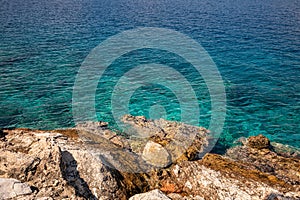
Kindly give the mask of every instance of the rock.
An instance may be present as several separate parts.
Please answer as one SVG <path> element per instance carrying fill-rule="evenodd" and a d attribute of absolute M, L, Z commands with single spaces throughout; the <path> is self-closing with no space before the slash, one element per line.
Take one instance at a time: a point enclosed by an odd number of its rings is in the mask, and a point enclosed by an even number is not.
<path fill-rule="evenodd" d="M 299 194 L 298 190 L 300 185 L 291 185 L 278 178 L 262 172 L 254 168 L 250 165 L 246 165 L 242 162 L 234 161 L 221 155 L 211 154 L 207 154 L 202 160 L 196 161 L 185 161 L 173 166 L 169 169 L 166 169 L 166 173 L 161 173 L 157 176 L 153 175 L 150 177 L 155 180 L 156 184 L 152 188 L 157 188 L 168 195 L 171 194 L 172 199 L 212 199 L 216 200 L 231 199 L 267 199 L 271 194 L 275 194 L 292 199 L 297 199 Z M 290 192 L 296 192 L 292 195 L 287 193 Z M 179 195 L 174 195 L 175 193 Z"/>
<path fill-rule="evenodd" d="M 184 196 L 179 195 L 181 194 L 173 193 L 169 193 L 171 194 L 166 195 L 173 200 L 205 200 L 204 198 L 199 196 L 200 195 L 192 196 L 194 195 Z"/>
<path fill-rule="evenodd" d="M 27 195 L 32 193 L 32 191 L 29 185 L 25 183 L 23 183 L 15 179 L 7 178 L 0 178 L 0 199 L 8 199 L 23 195 Z"/>
<path fill-rule="evenodd" d="M 157 190 L 153 190 L 145 193 L 135 195 L 132 197 L 128 199 L 130 200 L 172 200 L 162 192 L 160 190 L 156 189 Z"/>
<path fill-rule="evenodd" d="M 128 135 L 131 135 L 131 139 L 129 143 L 135 153 L 140 154 L 148 141 L 151 141 L 159 144 L 165 148 L 168 152 L 170 156 L 173 163 L 179 162 L 183 160 L 194 160 L 199 158 L 204 150 L 209 144 L 209 131 L 202 127 L 197 127 L 177 122 L 164 120 L 165 119 L 153 120 L 148 120 L 144 117 L 140 116 L 135 117 L 130 115 L 125 115 L 122 120 L 126 124 L 128 129 L 126 130 Z"/>
<path fill-rule="evenodd" d="M 121 200 L 126 199 L 172 199 L 176 200 L 209 199 L 219 200 L 228 199 L 300 199 L 300 159 L 294 155 L 283 153 L 290 150 L 279 145 L 275 146 L 270 145 L 268 139 L 263 136 L 250 137 L 239 142 L 240 146 L 236 146 L 228 150 L 225 155 L 207 154 L 199 160 L 199 156 L 210 140 L 206 129 L 164 120 L 148 120 L 143 117 L 127 116 L 126 121 L 134 129 L 136 134 L 128 138 L 108 129 L 107 124 L 90 122 L 71 129 L 46 131 L 23 129 L 3 130 L 3 136 L 0 140 L 0 177 L 17 179 L 19 184 L 25 184 L 31 189 L 31 193 L 24 194 L 24 185 L 16 185 L 17 191 L 23 191 L 18 193 L 17 199 L 54 199 L 100 199 L 104 200 L 113 199 Z"/>
<path fill-rule="evenodd" d="M 253 136 L 248 138 L 247 143 L 248 146 L 252 148 L 261 149 L 269 149 L 270 147 L 270 143 L 269 139 L 262 135 L 257 135 L 259 136 Z"/>
<path fill-rule="evenodd" d="M 282 144 L 274 142 L 272 142 L 271 145 L 272 150 L 278 154 L 283 156 L 285 157 L 289 157 L 296 158 L 300 159 L 300 149 L 295 147 L 289 146 L 291 145 Z"/>
<path fill-rule="evenodd" d="M 46 198 L 62 199 L 66 198 L 75 199 L 127 199 L 128 196 L 125 185 L 118 179 L 122 179 L 120 173 L 108 167 L 102 163 L 100 158 L 94 156 L 85 147 L 78 137 L 67 138 L 60 133 L 29 130 L 16 129 L 6 131 L 6 141 L 0 141 L 0 177 L 7 178 L 14 178 L 26 183 L 35 188 L 33 193 L 26 198 L 31 199 L 48 197 Z"/>
<path fill-rule="evenodd" d="M 122 148 L 129 148 L 128 142 L 124 137 L 120 136 L 116 133 L 108 129 L 108 123 L 104 122 L 87 122 L 85 123 L 79 124 L 76 126 L 76 130 L 82 131 L 94 134 L 108 140 L 114 144 Z M 87 139 L 83 137 L 86 135 L 82 134 L 78 134 L 82 137 L 80 138 L 84 140 Z"/>
<path fill-rule="evenodd" d="M 295 157 L 289 157 L 285 154 L 286 157 L 271 150 L 274 147 L 265 148 L 253 148 L 253 144 L 259 144 L 260 147 L 268 147 L 262 144 L 268 144 L 268 139 L 263 136 L 258 136 L 256 137 L 250 137 L 248 140 L 252 142 L 247 141 L 246 145 L 237 146 L 227 150 L 226 155 L 227 156 L 236 161 L 240 161 L 246 164 L 248 168 L 255 169 L 268 174 L 272 177 L 276 178 L 288 184 L 298 188 L 300 187 L 300 160 Z M 251 144 L 249 147 L 249 142 Z"/>
<path fill-rule="evenodd" d="M 160 144 L 150 141 L 146 144 L 146 145 L 143 152 L 142 157 L 146 162 L 156 167 L 162 168 L 166 167 L 171 164 L 170 156 L 166 149 L 163 148 Z"/>

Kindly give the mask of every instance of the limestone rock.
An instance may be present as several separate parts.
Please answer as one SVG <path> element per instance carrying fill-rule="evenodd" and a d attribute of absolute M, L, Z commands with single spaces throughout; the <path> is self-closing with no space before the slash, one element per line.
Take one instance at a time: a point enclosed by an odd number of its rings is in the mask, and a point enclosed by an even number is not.
<path fill-rule="evenodd" d="M 45 200 L 70 199 L 112 199 L 121 200 L 130 198 L 135 199 L 172 199 L 176 200 L 209 199 L 213 200 L 234 199 L 300 199 L 300 161 L 294 149 L 290 155 L 290 148 L 277 145 L 270 145 L 268 139 L 263 136 L 252 137 L 239 142 L 240 146 L 236 146 L 228 150 L 225 155 L 207 154 L 200 160 L 196 160 L 210 140 L 209 133 L 206 129 L 164 120 L 148 120 L 143 117 L 126 116 L 125 121 L 136 130 L 130 139 L 108 129 L 105 123 L 90 122 L 72 129 L 45 131 L 23 129 L 3 130 L 0 140 L 0 177 L 20 180 L 16 186 L 17 191 L 24 191 L 23 183 L 28 185 L 32 192 L 27 194 L 19 192 L 20 196 L 14 197 L 19 200 L 36 199 Z M 153 169 L 147 162 L 157 166 Z"/>
<path fill-rule="evenodd" d="M 151 141 L 149 141 L 146 145 L 143 152 L 142 157 L 146 162 L 156 167 L 162 167 L 160 168 L 166 167 L 171 164 L 170 156 L 168 152 L 159 144 Z"/>
<path fill-rule="evenodd" d="M 5 140 L 0 141 L 0 177 L 7 178 L 14 178 L 26 183 L 33 188 L 33 193 L 25 198 L 32 199 L 38 198 L 69 199 L 126 199 L 127 195 L 125 188 L 119 180 L 121 177 L 120 173 L 111 169 L 102 163 L 100 158 L 94 157 L 84 146 L 77 137 L 67 138 L 60 133 L 41 131 L 36 131 L 24 129 L 6 130 Z"/>
<path fill-rule="evenodd" d="M 88 132 L 104 138 L 108 140 L 114 144 L 122 148 L 128 148 L 129 146 L 127 140 L 123 137 L 114 132 L 108 128 L 108 123 L 104 122 L 87 122 L 85 123 L 79 124 L 76 126 L 76 130 Z M 85 139 L 83 134 L 82 136 L 81 134 L 81 139 Z"/>
<path fill-rule="evenodd" d="M 157 190 L 153 190 L 145 193 L 135 195 L 132 197 L 128 199 L 130 200 L 172 200 L 162 192 L 160 190 L 156 189 Z"/>
<path fill-rule="evenodd" d="M 161 145 L 167 150 L 170 155 L 173 164 L 174 163 L 179 162 L 183 160 L 194 160 L 199 158 L 204 150 L 204 148 L 208 146 L 209 142 L 209 131 L 202 127 L 197 127 L 177 122 L 164 120 L 165 119 L 153 120 L 148 120 L 144 117 L 138 116 L 125 115 L 122 120 L 126 124 L 128 125 L 127 134 L 132 136 L 129 142 L 132 147 L 133 151 L 140 154 L 148 141 L 152 141 Z"/>
<path fill-rule="evenodd" d="M 210 199 L 214 200 L 233 199 L 243 199 L 247 200 L 258 199 L 266 199 L 273 195 L 280 196 L 292 199 L 297 199 L 299 194 L 298 190 L 291 185 L 277 178 L 270 175 L 251 168 L 241 162 L 237 162 L 219 155 L 213 154 L 207 154 L 201 161 L 185 161 L 173 166 L 163 175 L 156 177 L 153 174 L 152 179 L 156 180 L 157 184 L 154 186 L 167 194 L 173 194 L 169 197 L 176 199 L 189 199 Z M 288 192 L 295 192 L 292 194 Z M 178 194 L 177 197 L 174 193 Z"/>
<path fill-rule="evenodd" d="M 0 199 L 7 199 L 16 197 L 22 195 L 27 195 L 32 193 L 32 191 L 30 187 L 25 183 L 23 183 L 15 179 L 1 178 L 0 179 Z"/>

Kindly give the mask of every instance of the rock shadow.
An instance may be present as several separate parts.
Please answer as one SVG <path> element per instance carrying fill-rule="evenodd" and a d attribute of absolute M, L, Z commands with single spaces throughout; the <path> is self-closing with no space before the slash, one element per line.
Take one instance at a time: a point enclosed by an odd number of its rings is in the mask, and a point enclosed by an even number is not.
<path fill-rule="evenodd" d="M 268 195 L 265 199 L 266 200 L 296 200 L 299 198 L 295 199 L 297 198 L 292 198 L 284 196 L 285 195 L 274 193 L 272 193 Z"/>
<path fill-rule="evenodd" d="M 90 200 L 94 200 L 98 199 L 96 197 L 89 188 L 88 184 L 85 182 L 83 178 L 81 178 L 79 173 L 77 169 L 77 161 L 76 161 L 71 153 L 67 151 L 62 151 L 62 155 L 60 167 L 63 177 L 68 183 L 70 185 L 75 188 L 76 195 Z"/>

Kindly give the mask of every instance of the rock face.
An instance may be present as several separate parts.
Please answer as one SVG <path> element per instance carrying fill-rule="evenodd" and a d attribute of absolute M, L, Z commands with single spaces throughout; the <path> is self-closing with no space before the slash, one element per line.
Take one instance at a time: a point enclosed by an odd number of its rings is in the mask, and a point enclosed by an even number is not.
<path fill-rule="evenodd" d="M 126 193 L 124 188 L 117 178 L 119 174 L 110 169 L 106 166 L 98 159 L 91 155 L 77 139 L 79 138 L 68 138 L 57 132 L 52 132 L 34 131 L 23 129 L 8 130 L 5 137 L 0 142 L 0 176 L 6 178 L 14 178 L 26 183 L 33 188 L 33 193 L 26 198 L 31 199 L 45 197 L 51 197 L 55 199 L 118 199 L 126 199 Z M 76 135 L 75 130 L 61 131 L 66 134 L 71 133 Z"/>
<path fill-rule="evenodd" d="M 110 130 L 105 122 L 90 122 L 79 125 L 73 129 L 46 131 L 23 129 L 6 130 L 0 131 L 0 199 L 10 198 L 19 199 L 97 199 L 106 200 L 141 199 L 206 200 L 241 199 L 245 200 L 260 199 L 300 199 L 300 160 L 296 149 L 290 151 L 288 147 L 277 144 L 273 145 L 262 135 L 241 140 L 241 145 L 228 149 L 226 155 L 207 154 L 202 159 L 197 159 L 210 140 L 207 136 L 208 132 L 206 129 L 163 120 L 148 120 L 143 117 L 124 116 L 125 123 L 132 128 L 129 135 L 123 135 Z M 194 138 L 189 142 L 184 142 L 190 138 Z"/>
<path fill-rule="evenodd" d="M 156 180 L 152 182 L 154 188 L 158 188 L 167 194 L 172 195 L 176 200 L 181 198 L 173 194 L 182 195 L 182 198 L 189 198 L 220 199 L 296 199 L 300 199 L 300 160 L 293 157 L 284 157 L 271 150 L 272 146 L 264 145 L 263 149 L 261 143 L 265 144 L 269 144 L 268 139 L 262 136 L 250 137 L 251 144 L 248 140 L 243 146 L 237 146 L 228 150 L 226 156 L 214 154 L 206 154 L 201 160 L 190 162 L 186 161 L 179 163 L 150 177 Z M 254 144 L 259 144 L 259 148 Z"/>

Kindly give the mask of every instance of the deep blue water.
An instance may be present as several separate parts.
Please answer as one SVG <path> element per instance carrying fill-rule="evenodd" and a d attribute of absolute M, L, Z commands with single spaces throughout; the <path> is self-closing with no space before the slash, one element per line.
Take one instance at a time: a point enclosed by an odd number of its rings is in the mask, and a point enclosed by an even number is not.
<path fill-rule="evenodd" d="M 217 65 L 226 86 L 227 104 L 227 112 L 225 126 L 219 143 L 228 147 L 238 137 L 263 133 L 275 141 L 300 147 L 300 36 L 300 0 L 271 0 L 267 1 L 221 0 L 216 1 L 200 0 L 73 0 L 46 1 L 42 0 L 1 0 L 0 16 L 0 127 L 27 127 L 43 129 L 49 129 L 75 126 L 72 116 L 72 92 L 75 79 L 82 62 L 92 49 L 107 38 L 123 31 L 139 27 L 158 27 L 176 30 L 194 39 L 204 47 Z M 113 122 L 110 109 L 110 95 L 117 80 L 128 69 L 138 64 L 152 62 L 167 64 L 173 63 L 175 68 L 187 77 L 190 83 L 197 86 L 196 91 L 201 109 L 201 125 L 208 127 L 210 112 L 209 94 L 202 79 L 193 72 L 183 60 L 167 52 L 146 49 L 125 55 L 112 64 L 100 81 L 96 97 L 98 119 Z M 165 107 L 167 119 L 180 120 L 180 107 L 171 91 L 156 84 L 137 89 L 131 99 L 130 112 L 136 115 L 149 115 L 150 106 L 158 102 Z"/>

